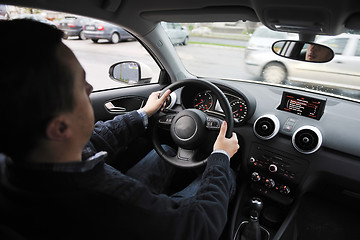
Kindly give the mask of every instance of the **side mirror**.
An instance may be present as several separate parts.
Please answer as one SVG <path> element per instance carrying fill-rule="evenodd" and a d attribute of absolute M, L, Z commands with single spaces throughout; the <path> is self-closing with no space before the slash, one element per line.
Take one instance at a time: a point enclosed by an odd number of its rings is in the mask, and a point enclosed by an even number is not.
<path fill-rule="evenodd" d="M 109 76 L 112 80 L 124 83 L 131 84 L 139 84 L 148 83 L 152 80 L 153 73 L 150 67 L 149 67 L 145 64 L 139 62 L 131 61 L 123 61 L 125 62 L 120 62 L 112 65 L 109 69 Z"/>
<path fill-rule="evenodd" d="M 274 53 L 282 57 L 288 58 L 290 59 L 308 62 L 312 62 L 321 63 L 328 62 L 332 60 L 334 56 L 334 53 L 332 49 L 326 46 L 317 43 L 300 41 L 290 40 L 281 40 L 276 42 L 272 45 L 272 49 Z"/>

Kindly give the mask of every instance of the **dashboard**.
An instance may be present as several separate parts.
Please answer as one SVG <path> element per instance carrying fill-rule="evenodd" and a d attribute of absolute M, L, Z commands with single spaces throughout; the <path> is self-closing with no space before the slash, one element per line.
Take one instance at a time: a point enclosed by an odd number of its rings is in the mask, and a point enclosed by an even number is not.
<path fill-rule="evenodd" d="M 240 156 L 236 157 L 241 163 L 244 174 L 258 193 L 265 193 L 278 203 L 291 204 L 297 196 L 318 181 L 325 185 L 324 179 L 315 177 L 320 173 L 332 177 L 336 183 L 346 188 L 359 186 L 360 180 L 360 149 L 357 145 L 360 141 L 360 134 L 353 134 L 360 127 L 360 118 L 359 103 L 337 98 L 330 95 L 323 95 L 308 91 L 304 91 L 294 88 L 286 88 L 270 85 L 266 86 L 262 83 L 226 81 L 213 81 L 223 92 L 229 101 L 234 117 L 234 131 L 237 135 L 241 146 Z M 216 97 L 210 90 L 199 87 L 185 87 L 177 93 L 177 104 L 185 108 L 196 108 L 208 114 L 222 118 L 224 115 Z M 349 185 L 347 181 L 355 183 Z"/>

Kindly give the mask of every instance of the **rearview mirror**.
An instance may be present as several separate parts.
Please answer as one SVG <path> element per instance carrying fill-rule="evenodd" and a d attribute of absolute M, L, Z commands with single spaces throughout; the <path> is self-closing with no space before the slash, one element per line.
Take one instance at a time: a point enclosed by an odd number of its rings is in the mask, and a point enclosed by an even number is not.
<path fill-rule="evenodd" d="M 139 62 L 131 61 L 123 61 L 125 62 L 120 62 L 112 65 L 109 69 L 109 77 L 113 80 L 124 83 L 131 84 L 139 84 L 148 83 L 152 80 L 153 73 L 150 67 L 149 67 L 145 64 Z"/>
<path fill-rule="evenodd" d="M 281 40 L 274 43 L 272 47 L 273 52 L 278 55 L 287 58 L 295 60 L 310 62 L 322 63 L 331 61 L 334 57 L 334 53 L 332 49 L 326 46 L 317 43 L 300 41 L 290 40 Z"/>

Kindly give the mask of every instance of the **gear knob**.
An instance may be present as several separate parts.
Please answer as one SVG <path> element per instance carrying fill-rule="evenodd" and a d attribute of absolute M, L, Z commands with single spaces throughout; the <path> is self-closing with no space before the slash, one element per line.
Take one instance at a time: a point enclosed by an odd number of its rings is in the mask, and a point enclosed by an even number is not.
<path fill-rule="evenodd" d="M 250 208 L 250 217 L 255 220 L 257 220 L 260 215 L 260 213 L 263 208 L 263 203 L 261 199 L 256 197 L 254 197 L 251 199 Z"/>
<path fill-rule="evenodd" d="M 257 210 L 259 212 L 261 211 L 263 207 L 263 203 L 261 199 L 256 197 L 253 197 L 251 200 L 251 207 L 253 210 Z"/>

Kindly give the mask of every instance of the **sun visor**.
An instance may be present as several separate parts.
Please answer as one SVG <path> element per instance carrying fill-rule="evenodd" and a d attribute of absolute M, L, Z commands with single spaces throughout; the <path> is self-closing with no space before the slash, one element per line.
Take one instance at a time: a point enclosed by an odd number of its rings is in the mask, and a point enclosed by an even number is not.
<path fill-rule="evenodd" d="M 329 25 L 330 17 L 328 13 L 322 9 L 315 9 L 303 8 L 295 7 L 297 8 L 288 7 L 284 8 L 278 7 L 277 8 L 265 9 L 264 10 L 265 25 L 274 30 L 280 31 L 293 32 L 299 33 L 300 32 L 307 33 L 324 34 L 330 32 Z"/>
<path fill-rule="evenodd" d="M 247 21 L 260 22 L 255 12 L 251 8 L 247 7 L 240 7 L 230 6 L 228 7 L 208 7 L 196 9 L 190 9 L 168 10 L 150 11 L 146 11 L 141 13 L 141 17 L 148 20 L 155 21 L 178 22 L 212 22 L 216 21 L 221 22 L 233 22 L 241 20 Z"/>

